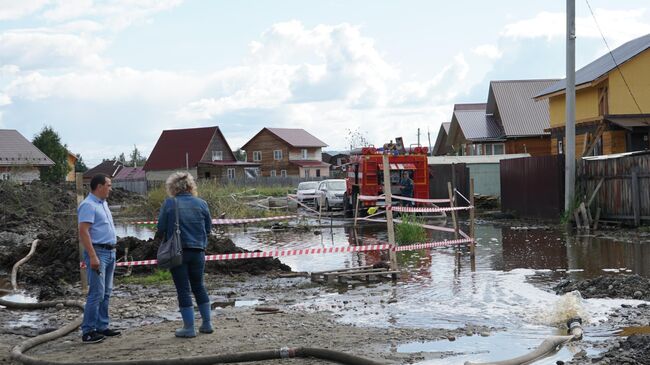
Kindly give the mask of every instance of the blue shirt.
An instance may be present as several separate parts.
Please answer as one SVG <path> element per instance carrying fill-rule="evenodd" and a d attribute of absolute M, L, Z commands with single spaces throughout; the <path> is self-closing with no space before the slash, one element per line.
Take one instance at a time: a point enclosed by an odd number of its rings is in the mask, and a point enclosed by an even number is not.
<path fill-rule="evenodd" d="M 91 193 L 90 193 L 78 208 L 78 222 L 81 223 L 83 222 L 91 224 L 89 231 L 91 240 L 93 244 L 116 244 L 117 239 L 116 238 L 115 228 L 112 215 L 105 200 L 101 200 Z"/>

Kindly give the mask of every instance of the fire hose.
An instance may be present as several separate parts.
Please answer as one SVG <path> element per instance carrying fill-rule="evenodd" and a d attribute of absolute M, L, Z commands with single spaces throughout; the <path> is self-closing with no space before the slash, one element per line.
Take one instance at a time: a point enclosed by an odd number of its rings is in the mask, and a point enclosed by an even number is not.
<path fill-rule="evenodd" d="M 357 365 L 382 365 L 383 363 L 333 350 L 317 348 L 302 347 L 294 348 L 284 347 L 279 349 L 271 350 L 254 351 L 194 357 L 187 357 L 160 359 L 109 361 L 95 361 L 91 363 L 98 365 L 193 365 L 243 362 L 293 358 L 316 358 L 344 364 Z M 89 361 L 73 362 L 62 362 L 39 359 L 25 354 L 25 352 L 41 344 L 62 337 L 75 330 L 81 325 L 83 317 L 81 316 L 72 322 L 54 331 L 29 339 L 14 347 L 11 352 L 11 357 L 15 360 L 28 365 L 88 365 Z M 31 310 L 65 306 L 78 308 L 83 311 L 84 303 L 80 301 L 68 300 L 33 303 L 19 303 L 0 299 L 0 305 L 13 309 Z M 12 281 L 15 290 L 18 267 L 28 260 L 34 253 L 38 240 L 34 240 L 29 254 L 14 265 L 12 272 Z"/>
<path fill-rule="evenodd" d="M 524 355 L 514 358 L 500 361 L 483 363 L 465 362 L 465 365 L 520 365 L 532 363 L 532 362 L 542 358 L 557 350 L 559 346 L 571 341 L 581 339 L 583 335 L 583 330 L 581 326 L 582 322 L 580 318 L 572 318 L 567 322 L 567 326 L 569 335 L 563 336 L 552 336 L 546 339 L 534 350 Z"/>

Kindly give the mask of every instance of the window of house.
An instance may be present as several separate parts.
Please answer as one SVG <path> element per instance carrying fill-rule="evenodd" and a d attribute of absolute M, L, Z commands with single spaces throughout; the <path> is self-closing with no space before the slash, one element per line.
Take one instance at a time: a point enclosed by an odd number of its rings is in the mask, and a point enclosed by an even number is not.
<path fill-rule="evenodd" d="M 476 151 L 475 149 L 476 155 L 483 155 L 483 146 L 485 145 L 481 144 L 477 144 L 479 145 L 476 145 Z"/>
<path fill-rule="evenodd" d="M 271 170 L 270 173 L 270 177 L 276 177 L 276 170 Z"/>
<path fill-rule="evenodd" d="M 245 176 L 248 178 L 253 179 L 257 178 L 259 175 L 259 168 L 252 168 L 248 167 L 244 169 Z"/>
<path fill-rule="evenodd" d="M 227 175 L 228 179 L 234 179 L 235 177 L 235 168 L 228 168 L 227 171 Z"/>
<path fill-rule="evenodd" d="M 320 177 L 321 175 L 321 171 L 320 169 L 316 169 L 316 177 Z"/>
<path fill-rule="evenodd" d="M 261 161 L 262 157 L 262 155 L 261 151 L 254 151 L 253 154 L 253 161 Z"/>
<path fill-rule="evenodd" d="M 274 150 L 274 160 L 282 160 L 282 150 Z"/>
<path fill-rule="evenodd" d="M 212 161 L 219 161 L 223 160 L 223 152 L 221 151 L 212 151 Z"/>
<path fill-rule="evenodd" d="M 557 142 L 558 148 L 558 154 L 563 154 L 563 141 L 562 139 L 558 139 L 558 144 Z"/>
<path fill-rule="evenodd" d="M 491 155 L 493 154 L 493 150 L 494 144 L 486 144 L 485 147 L 485 154 L 487 155 Z"/>
<path fill-rule="evenodd" d="M 505 147 L 503 143 L 492 144 L 492 153 L 495 155 L 500 155 L 504 154 L 504 151 Z"/>
<path fill-rule="evenodd" d="M 304 168 L 304 177 L 308 178 L 309 176 L 310 178 L 310 169 L 306 168 L 305 170 Z"/>
<path fill-rule="evenodd" d="M 209 179 L 210 177 L 210 172 L 205 172 L 204 175 L 205 179 Z"/>
<path fill-rule="evenodd" d="M 281 170 L 280 172 L 280 176 L 282 177 L 286 177 L 287 175 L 287 171 L 285 170 Z"/>
<path fill-rule="evenodd" d="M 5 172 L 6 173 L 0 173 L 0 180 L 9 180 L 10 178 L 10 174 Z"/>
<path fill-rule="evenodd" d="M 301 159 L 306 160 L 308 159 L 308 154 L 307 149 L 301 149 Z"/>

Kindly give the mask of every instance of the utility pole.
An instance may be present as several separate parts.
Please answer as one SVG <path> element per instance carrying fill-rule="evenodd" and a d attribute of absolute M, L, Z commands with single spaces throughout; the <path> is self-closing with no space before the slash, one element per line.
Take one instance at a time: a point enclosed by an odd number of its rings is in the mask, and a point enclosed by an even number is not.
<path fill-rule="evenodd" d="M 565 212 L 569 213 L 574 201 L 575 191 L 575 93 L 575 0 L 567 0 L 566 7 L 566 91 L 566 121 L 565 130 L 566 142 L 565 165 Z"/>
<path fill-rule="evenodd" d="M 433 150 L 432 150 L 430 134 L 429 128 L 427 128 L 428 144 L 428 156 L 433 156 Z"/>
<path fill-rule="evenodd" d="M 418 128 L 417 131 L 417 143 L 419 147 L 420 145 L 420 128 Z"/>

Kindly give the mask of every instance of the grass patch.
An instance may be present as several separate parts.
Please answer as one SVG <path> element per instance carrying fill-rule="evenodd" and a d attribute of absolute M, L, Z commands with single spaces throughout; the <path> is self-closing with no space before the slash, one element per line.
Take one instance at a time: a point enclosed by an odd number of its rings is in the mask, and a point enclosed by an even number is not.
<path fill-rule="evenodd" d="M 197 182 L 198 192 L 198 196 L 205 200 L 208 204 L 211 213 L 216 216 L 226 211 L 228 218 L 247 218 L 264 217 L 278 215 L 285 215 L 287 212 L 259 209 L 248 205 L 243 202 L 254 200 L 254 196 L 265 197 L 284 197 L 296 188 L 289 186 L 275 186 L 243 187 L 232 184 L 224 185 L 218 184 L 212 181 L 202 180 Z M 136 206 L 130 206 L 126 208 L 125 215 L 145 217 L 149 217 L 153 219 L 157 219 L 159 210 L 164 199 L 168 196 L 163 185 L 155 189 L 150 190 L 143 204 Z"/>
<path fill-rule="evenodd" d="M 142 275 L 123 277 L 119 279 L 121 283 L 128 284 L 151 285 L 155 285 L 172 284 L 173 282 L 171 272 L 168 270 L 164 270 L 156 269 L 153 274 L 146 275 Z"/>
<path fill-rule="evenodd" d="M 400 217 L 401 223 L 396 224 L 395 233 L 396 244 L 402 245 L 425 242 L 427 237 L 425 229 L 418 224 L 423 224 L 423 220 L 412 214 L 405 214 Z"/>

